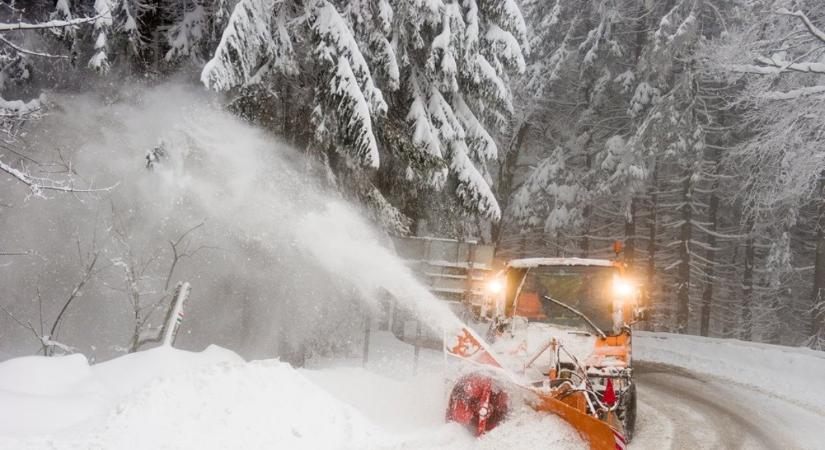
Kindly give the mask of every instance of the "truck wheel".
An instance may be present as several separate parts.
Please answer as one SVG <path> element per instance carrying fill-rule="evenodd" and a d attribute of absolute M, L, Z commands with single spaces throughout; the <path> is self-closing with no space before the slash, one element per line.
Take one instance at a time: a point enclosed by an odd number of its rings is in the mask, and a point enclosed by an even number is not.
<path fill-rule="evenodd" d="M 636 418 L 637 398 L 635 384 L 631 384 L 630 386 L 621 398 L 619 408 L 617 408 L 617 415 L 623 426 L 624 436 L 627 442 L 630 442 L 634 434 Z"/>

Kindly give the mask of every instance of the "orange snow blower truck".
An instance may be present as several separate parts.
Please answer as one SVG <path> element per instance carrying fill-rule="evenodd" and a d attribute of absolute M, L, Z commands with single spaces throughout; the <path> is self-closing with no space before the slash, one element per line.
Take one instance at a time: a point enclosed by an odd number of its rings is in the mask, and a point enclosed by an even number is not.
<path fill-rule="evenodd" d="M 528 258 L 509 261 L 505 269 L 489 282 L 491 318 L 486 341 L 468 328 L 453 339 L 445 341 L 445 351 L 450 355 L 490 367 L 492 370 L 476 370 L 458 380 L 452 389 L 447 412 L 447 419 L 466 424 L 477 436 L 491 430 L 506 417 L 512 389 L 529 394 L 524 396 L 534 409 L 558 415 L 572 425 L 593 449 L 623 449 L 633 435 L 636 413 L 636 391 L 632 376 L 632 324 L 647 318 L 647 310 L 640 307 L 638 291 L 628 275 L 624 264 L 617 256 L 617 260 L 569 258 Z"/>

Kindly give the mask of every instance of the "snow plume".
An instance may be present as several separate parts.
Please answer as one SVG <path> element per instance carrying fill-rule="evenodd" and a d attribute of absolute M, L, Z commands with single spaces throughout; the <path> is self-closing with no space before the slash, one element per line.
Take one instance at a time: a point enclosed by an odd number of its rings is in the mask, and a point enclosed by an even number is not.
<path fill-rule="evenodd" d="M 62 156 L 82 175 L 94 174 L 96 184 L 119 184 L 112 192 L 91 196 L 25 200 L 25 187 L 2 180 L 1 247 L 15 246 L 31 253 L 0 270 L 0 283 L 6 292 L 1 304 L 23 321 L 32 320 L 37 327 L 38 303 L 27 300 L 40 297 L 47 327 L 58 311 L 83 266 L 78 260 L 93 251 L 100 254 L 95 274 L 61 322 L 59 339 L 88 355 L 106 359 L 123 350 L 133 335 L 133 296 L 139 295 L 142 311 L 148 311 L 164 292 L 178 281 L 191 281 L 192 289 L 187 318 L 177 346 L 197 349 L 211 342 L 236 349 L 248 357 L 280 356 L 299 361 L 310 354 L 359 352 L 366 315 L 378 316 L 380 300 L 392 294 L 403 308 L 417 311 L 433 328 L 458 326 L 459 321 L 420 284 L 386 246 L 390 239 L 376 231 L 354 206 L 318 186 L 308 173 L 304 156 L 263 132 L 245 124 L 203 98 L 209 94 L 169 85 L 146 89 L 135 87 L 120 90 L 115 98 L 53 95 L 54 108 L 27 136 L 33 148 L 62 149 Z M 1 324 L 20 352 L 37 351 L 29 331 L 10 322 Z M 159 309 L 147 324 L 157 326 L 164 313 Z M 187 255 L 170 271 L 174 252 Z M 177 250 L 170 245 L 185 235 Z"/>

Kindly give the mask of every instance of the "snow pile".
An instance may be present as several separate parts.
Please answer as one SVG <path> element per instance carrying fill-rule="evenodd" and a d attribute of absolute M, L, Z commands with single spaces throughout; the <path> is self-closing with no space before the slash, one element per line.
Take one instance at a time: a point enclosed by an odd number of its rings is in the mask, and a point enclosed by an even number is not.
<path fill-rule="evenodd" d="M 137 390 L 153 379 L 163 377 L 220 363 L 236 363 L 243 360 L 231 351 L 212 345 L 200 354 L 163 347 L 128 355 L 100 364 L 91 366 L 82 354 L 50 358 L 34 356 L 11 359 L 0 363 L 0 436 L 22 436 L 55 433 L 77 426 L 106 414 L 120 398 Z"/>
<path fill-rule="evenodd" d="M 352 407 L 335 400 L 332 396 L 285 363 L 269 360 L 246 364 L 220 365 L 155 381 L 120 405 L 107 421 L 97 440 L 101 448 L 122 449 L 189 448 L 193 449 L 268 448 L 310 449 L 331 448 L 364 448 L 380 432 Z"/>
<path fill-rule="evenodd" d="M 51 358 L 35 357 L 18 358 L 0 364 L 0 449 L 30 450 L 131 449 L 342 449 L 471 449 L 534 448 L 542 446 L 564 449 L 585 448 L 577 435 L 560 419 L 517 407 L 510 420 L 478 441 L 462 426 L 443 422 L 447 391 L 441 373 L 429 371 L 392 377 L 359 367 L 332 367 L 316 370 L 297 370 L 277 360 L 246 362 L 228 350 L 212 346 L 201 354 L 160 348 L 125 356 L 91 367 L 81 355 Z M 369 364 L 398 373 L 400 362 L 389 364 L 381 357 Z M 424 351 L 423 359 L 433 362 L 438 354 Z M 388 338 L 378 333 L 377 346 Z"/>
<path fill-rule="evenodd" d="M 127 356 L 90 368 L 83 357 L 77 355 L 63 358 L 20 358 L 4 364 L 1 371 L 3 380 L 19 379 L 33 374 L 32 383 L 21 383 L 20 393 L 30 393 L 31 398 L 6 396 L 3 400 L 4 435 L 13 435 L 18 427 L 44 434 L 56 431 L 56 422 L 64 432 L 55 437 L 34 437 L 0 440 L 1 448 L 122 449 L 188 448 L 209 449 L 286 447 L 296 449 L 340 448 L 342 442 L 351 448 L 364 448 L 378 430 L 351 407 L 339 401 L 285 363 L 274 360 L 246 363 L 229 351 L 213 347 L 203 353 L 191 353 L 162 348 Z M 96 421 L 96 426 L 86 429 L 65 430 L 72 422 L 89 419 Z M 113 408 L 106 400 L 119 399 Z M 20 416 L 21 407 L 32 414 Z M 60 408 L 49 414 L 53 406 Z"/>
<path fill-rule="evenodd" d="M 78 354 L 60 358 L 28 357 L 13 359 L 0 363 L 0 435 L 23 435 L 57 431 L 79 423 L 88 418 L 105 412 L 105 398 L 102 385 L 93 378 L 91 370 L 85 358 Z"/>
<path fill-rule="evenodd" d="M 634 359 L 638 360 L 665 364 L 684 368 L 697 373 L 710 375 L 753 387 L 765 393 L 790 400 L 825 413 L 825 385 L 822 381 L 825 370 L 825 353 L 807 349 L 748 342 L 731 339 L 721 339 L 663 333 L 634 332 Z"/>

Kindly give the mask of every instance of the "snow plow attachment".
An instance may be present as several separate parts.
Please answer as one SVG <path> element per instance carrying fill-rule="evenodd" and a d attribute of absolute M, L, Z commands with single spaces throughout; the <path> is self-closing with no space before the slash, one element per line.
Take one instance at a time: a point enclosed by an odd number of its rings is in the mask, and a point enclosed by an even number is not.
<path fill-rule="evenodd" d="M 495 357 L 489 346 L 471 330 L 464 328 L 449 342 L 446 338 L 444 350 L 447 354 L 469 362 L 481 368 L 487 367 L 493 372 L 504 376 L 495 379 L 481 372 L 474 372 L 459 378 L 452 389 L 446 413 L 446 420 L 463 424 L 469 428 L 476 436 L 480 436 L 494 428 L 505 419 L 508 412 L 508 402 L 509 396 L 504 386 L 510 385 L 514 389 L 525 390 L 538 396 L 538 400 L 530 405 L 538 411 L 557 415 L 570 424 L 589 445 L 591 450 L 625 450 L 626 442 L 624 436 L 606 422 L 586 413 L 586 397 L 580 392 L 561 389 L 555 389 L 548 393 L 520 382 L 515 374 L 507 370 Z"/>
<path fill-rule="evenodd" d="M 625 438 L 621 434 L 606 423 L 598 419 L 584 413 L 562 401 L 550 396 L 546 396 L 541 398 L 540 404 L 533 406 L 539 411 L 543 411 L 556 414 L 570 424 L 579 434 L 582 438 L 588 442 L 591 450 L 624 450 L 626 446 Z"/>

